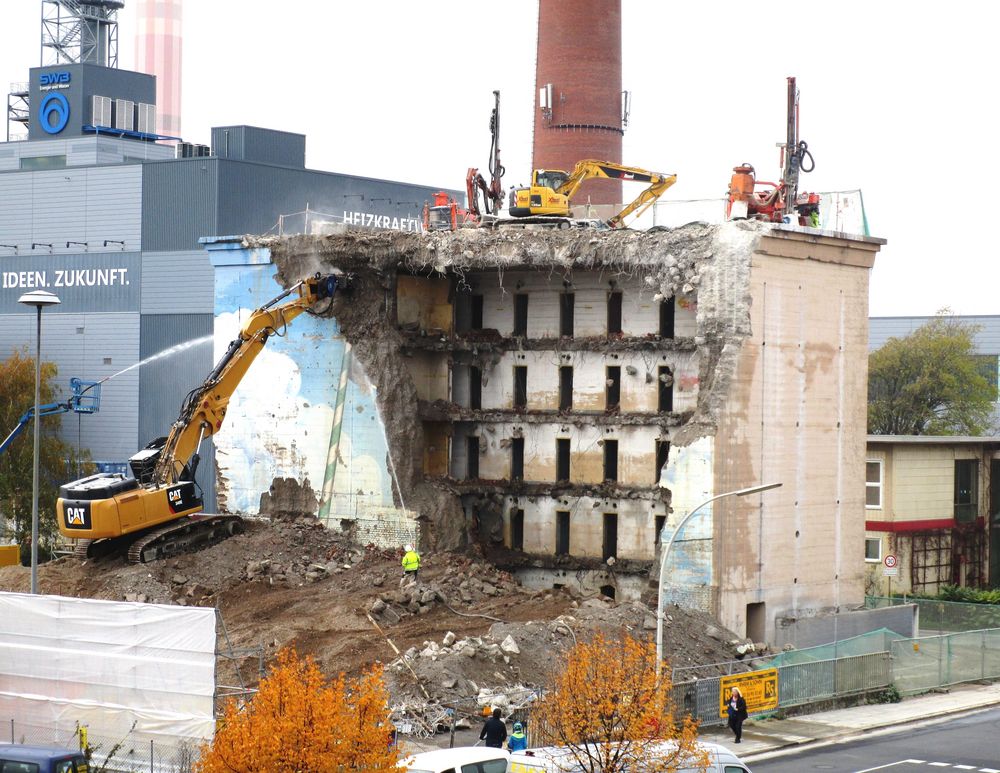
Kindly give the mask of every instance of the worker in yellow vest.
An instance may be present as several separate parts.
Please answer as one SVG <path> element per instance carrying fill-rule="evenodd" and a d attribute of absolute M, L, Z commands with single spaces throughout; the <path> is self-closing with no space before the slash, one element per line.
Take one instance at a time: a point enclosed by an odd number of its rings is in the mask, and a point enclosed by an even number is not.
<path fill-rule="evenodd" d="M 403 576 L 401 584 L 417 581 L 420 567 L 420 555 L 411 544 L 407 544 L 404 549 L 404 555 L 402 559 Z"/>

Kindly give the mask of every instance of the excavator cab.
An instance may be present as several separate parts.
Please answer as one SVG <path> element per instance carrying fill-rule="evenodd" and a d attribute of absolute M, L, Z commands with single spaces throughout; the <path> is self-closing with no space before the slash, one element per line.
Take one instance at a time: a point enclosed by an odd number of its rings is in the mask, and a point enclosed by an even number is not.
<path fill-rule="evenodd" d="M 571 217 L 569 197 L 557 191 L 570 181 L 570 176 L 565 170 L 533 170 L 531 186 L 511 189 L 509 213 L 513 217 L 546 216 Z"/>

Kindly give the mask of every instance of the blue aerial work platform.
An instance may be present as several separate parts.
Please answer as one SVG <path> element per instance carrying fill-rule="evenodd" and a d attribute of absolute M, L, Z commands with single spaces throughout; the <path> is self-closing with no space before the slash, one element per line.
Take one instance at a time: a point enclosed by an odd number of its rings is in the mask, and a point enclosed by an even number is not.
<path fill-rule="evenodd" d="M 102 382 L 94 381 L 86 381 L 76 378 L 71 378 L 70 383 L 72 394 L 68 401 L 61 403 L 50 403 L 39 406 L 39 417 L 70 412 L 81 414 L 90 414 L 95 413 L 99 410 L 101 386 Z M 25 413 L 12 431 L 0 445 L 0 455 L 4 452 L 31 421 L 34 415 L 34 406 Z"/>

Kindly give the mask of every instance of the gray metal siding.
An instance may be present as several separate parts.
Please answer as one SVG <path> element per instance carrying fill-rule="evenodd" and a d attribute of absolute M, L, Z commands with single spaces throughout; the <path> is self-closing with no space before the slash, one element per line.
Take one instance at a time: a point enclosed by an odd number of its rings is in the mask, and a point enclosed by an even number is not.
<path fill-rule="evenodd" d="M 139 315 L 135 313 L 103 313 L 79 314 L 42 312 L 42 361 L 57 363 L 59 368 L 55 383 L 63 389 L 62 396 L 69 395 L 69 379 L 75 376 L 87 380 L 99 380 L 138 361 L 139 345 Z M 101 409 L 97 414 L 79 417 L 69 414 L 63 415 L 61 437 L 76 448 L 79 441 L 83 448 L 88 448 L 94 461 L 124 461 L 135 451 L 138 428 L 138 372 L 133 370 L 102 385 Z M 19 344 L 27 347 L 30 355 L 34 348 L 34 314 L 0 315 L 0 340 L 19 343 L 8 345 L 2 353 L 5 357 Z"/>
<path fill-rule="evenodd" d="M 145 250 L 153 252 L 200 249 L 199 237 L 220 235 L 217 226 L 218 176 L 218 161 L 212 158 L 192 158 L 143 164 L 142 204 L 143 208 L 143 225 L 142 242 Z"/>
<path fill-rule="evenodd" d="M 929 316 L 920 317 L 872 317 L 869 321 L 869 350 L 880 348 L 890 337 L 904 337 L 934 318 Z M 974 337 L 976 352 L 980 354 L 1000 354 L 1000 315 L 979 315 L 977 316 L 956 316 L 957 320 L 978 326 L 979 330 Z"/>
<path fill-rule="evenodd" d="M 126 159 L 160 160 L 174 158 L 173 147 L 132 140 L 92 135 L 71 140 L 41 140 L 0 144 L 0 171 L 20 171 L 20 160 L 24 158 L 60 155 L 65 155 L 67 167 L 76 167 L 100 164 L 120 163 Z"/>
<path fill-rule="evenodd" d="M 214 271 L 206 251 L 200 250 L 189 251 L 145 253 L 142 260 L 142 285 L 141 310 L 144 315 L 155 314 L 170 314 L 174 315 L 211 313 L 214 307 Z"/>
<path fill-rule="evenodd" d="M 178 353 L 168 358 L 148 363 L 139 370 L 139 449 L 156 438 L 168 434 L 171 424 L 177 419 L 183 400 L 190 390 L 201 384 L 214 365 L 214 342 L 209 341 Z M 198 314 L 148 314 L 141 317 L 140 356 L 143 360 L 176 345 L 212 334 L 214 329 L 214 313 Z M 214 510 L 214 450 L 210 443 L 202 447 L 202 461 L 197 477 L 205 496 L 206 508 Z"/>
<path fill-rule="evenodd" d="M 212 131 L 212 142 L 213 154 L 222 158 L 247 161 L 302 169 L 305 165 L 305 145 L 306 139 L 304 135 L 250 126 L 229 126 L 227 127 L 214 127 Z"/>
<path fill-rule="evenodd" d="M 280 216 L 304 211 L 307 203 L 311 211 L 342 217 L 345 213 L 360 212 L 403 218 L 420 219 L 424 202 L 429 201 L 438 188 L 336 174 L 276 167 L 236 161 L 219 160 L 219 206 L 218 235 L 265 233 L 276 226 Z M 291 222 L 291 229 L 301 231 L 302 220 Z"/>
<path fill-rule="evenodd" d="M 0 175 L 0 242 L 18 245 L 21 254 L 31 254 L 32 242 L 51 244 L 53 253 L 80 252 L 80 246 L 66 246 L 66 241 L 87 242 L 92 250 L 103 250 L 103 240 L 125 241 L 126 250 L 141 249 L 141 167 L 137 165 L 118 165 L 105 167 L 49 170 Z"/>

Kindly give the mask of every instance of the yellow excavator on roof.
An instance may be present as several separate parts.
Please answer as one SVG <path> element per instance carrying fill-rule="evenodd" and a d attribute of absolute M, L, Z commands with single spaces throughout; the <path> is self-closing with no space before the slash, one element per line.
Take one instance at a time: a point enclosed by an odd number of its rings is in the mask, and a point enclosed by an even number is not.
<path fill-rule="evenodd" d="M 339 286 L 344 287 L 344 276 L 318 274 L 293 286 L 251 313 L 219 362 L 203 382 L 188 394 L 168 436 L 158 439 L 129 459 L 133 477 L 117 473 L 99 473 L 61 486 L 57 503 L 57 525 L 62 536 L 78 540 L 75 555 L 86 559 L 123 551 L 132 564 L 163 558 L 198 543 L 214 541 L 243 530 L 239 516 L 202 514 L 202 492 L 195 479 L 201 443 L 221 429 L 231 397 L 270 337 L 284 334 L 286 326 L 300 314 L 311 312 L 315 302 L 333 298 Z"/>
<path fill-rule="evenodd" d="M 539 218 L 540 222 L 552 218 L 571 218 L 572 198 L 584 181 L 593 178 L 616 179 L 650 183 L 636 198 L 605 223 L 612 228 L 621 227 L 625 218 L 633 214 L 638 217 L 676 182 L 676 175 L 659 173 L 600 160 L 587 159 L 578 162 L 572 171 L 538 169 L 532 172 L 532 186 L 512 189 L 509 202 L 509 214 L 515 218 Z"/>

